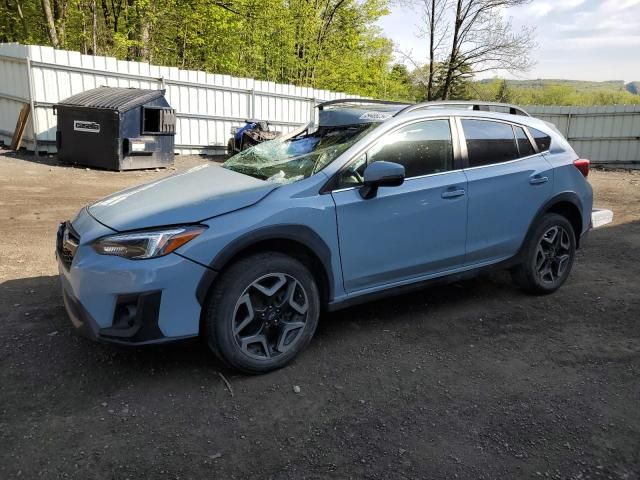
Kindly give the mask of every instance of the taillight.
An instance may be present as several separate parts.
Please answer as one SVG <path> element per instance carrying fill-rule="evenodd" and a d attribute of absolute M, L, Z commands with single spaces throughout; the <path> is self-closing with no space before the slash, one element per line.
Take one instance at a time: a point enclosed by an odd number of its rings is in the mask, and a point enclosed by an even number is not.
<path fill-rule="evenodd" d="M 578 159 L 574 161 L 574 165 L 582 174 L 585 178 L 588 177 L 590 165 L 590 161 L 587 159 Z"/>

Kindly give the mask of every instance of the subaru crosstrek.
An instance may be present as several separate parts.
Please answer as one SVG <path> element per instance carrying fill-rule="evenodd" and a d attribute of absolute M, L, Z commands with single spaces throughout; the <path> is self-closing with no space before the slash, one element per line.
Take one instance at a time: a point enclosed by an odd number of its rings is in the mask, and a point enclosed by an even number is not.
<path fill-rule="evenodd" d="M 307 346 L 316 330 L 320 313 L 438 281 L 467 277 L 488 268 L 508 268 L 519 286 L 538 295 L 553 292 L 567 280 L 582 238 L 592 224 L 592 189 L 586 179 L 590 163 L 580 158 L 554 126 L 511 107 L 504 113 L 463 105 L 432 104 L 404 105 L 346 100 L 321 104 L 315 121 L 283 137 L 256 146 L 232 157 L 222 165 L 204 165 L 111 195 L 82 209 L 73 221 L 63 223 L 58 231 L 57 256 L 65 306 L 75 328 L 95 340 L 132 345 L 158 343 L 202 335 L 214 353 L 231 367 L 250 373 L 266 372 L 286 365 Z"/>

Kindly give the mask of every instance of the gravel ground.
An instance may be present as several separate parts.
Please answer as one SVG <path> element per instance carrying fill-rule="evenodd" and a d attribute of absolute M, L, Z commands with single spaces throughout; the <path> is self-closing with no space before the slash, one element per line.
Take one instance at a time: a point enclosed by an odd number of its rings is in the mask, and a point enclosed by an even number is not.
<path fill-rule="evenodd" d="M 169 174 L 167 170 L 119 173 L 63 167 L 53 158 L 16 157 L 0 150 L 0 478 L 223 478 L 383 478 L 575 478 L 640 479 L 640 254 L 640 173 L 592 171 L 597 205 L 615 210 L 615 224 L 592 232 L 579 254 L 568 284 L 551 296 L 532 298 L 515 289 L 504 272 L 324 315 L 314 342 L 291 366 L 269 375 L 249 378 L 224 369 L 198 340 L 164 347 L 129 349 L 98 345 L 73 334 L 62 305 L 53 252 L 57 222 L 72 217 L 84 204 L 116 190 Z M 177 171 L 208 160 L 197 157 L 177 157 Z"/>

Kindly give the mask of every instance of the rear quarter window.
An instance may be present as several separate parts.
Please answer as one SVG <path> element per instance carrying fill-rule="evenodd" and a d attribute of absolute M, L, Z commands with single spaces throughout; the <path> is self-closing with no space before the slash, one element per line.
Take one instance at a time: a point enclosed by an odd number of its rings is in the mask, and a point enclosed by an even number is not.
<path fill-rule="evenodd" d="M 534 128 L 529 127 L 529 131 L 533 137 L 538 147 L 539 151 L 543 152 L 549 150 L 551 141 L 551 137 L 547 134 Z"/>
<path fill-rule="evenodd" d="M 514 126 L 520 157 L 524 157 L 534 155 L 535 151 L 528 137 L 524 131 L 522 127 Z"/>

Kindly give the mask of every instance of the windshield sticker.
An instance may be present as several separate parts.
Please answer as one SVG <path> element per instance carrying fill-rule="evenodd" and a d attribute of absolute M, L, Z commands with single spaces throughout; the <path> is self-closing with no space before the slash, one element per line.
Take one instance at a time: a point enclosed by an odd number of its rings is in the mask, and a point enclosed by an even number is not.
<path fill-rule="evenodd" d="M 385 120 L 391 117 L 392 115 L 391 113 L 387 113 L 374 111 L 370 111 L 363 114 L 358 118 L 361 120 Z"/>

